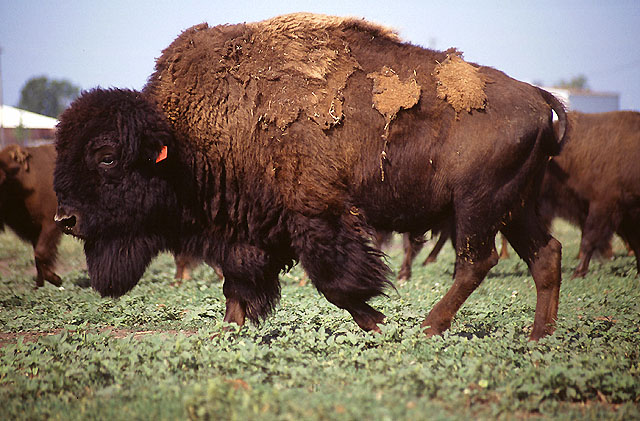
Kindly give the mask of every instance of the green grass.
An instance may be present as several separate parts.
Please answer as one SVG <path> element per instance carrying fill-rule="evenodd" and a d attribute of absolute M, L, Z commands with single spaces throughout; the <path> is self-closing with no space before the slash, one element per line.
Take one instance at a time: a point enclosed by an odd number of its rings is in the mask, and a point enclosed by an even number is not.
<path fill-rule="evenodd" d="M 361 332 L 347 313 L 334 307 L 317 293 L 298 266 L 282 277 L 282 299 L 274 314 L 259 326 L 250 325 L 228 332 L 221 331 L 224 303 L 220 281 L 209 267 L 203 266 L 194 271 L 194 279 L 172 287 L 174 266 L 171 255 L 161 255 L 153 262 L 136 289 L 119 299 L 103 299 L 88 287 L 81 244 L 66 236 L 61 246 L 59 267 L 64 279 L 63 290 L 49 285 L 34 291 L 33 251 L 9 232 L 0 236 L 0 419 L 157 419 L 304 420 L 523 419 L 640 419 L 640 287 L 633 257 L 627 257 L 619 240 L 614 246 L 615 260 L 592 263 L 588 277 L 571 280 L 580 235 L 565 224 L 556 225 L 556 235 L 563 243 L 563 282 L 557 331 L 536 343 L 527 341 L 535 309 L 535 288 L 524 264 L 515 256 L 498 264 L 458 313 L 450 330 L 444 336 L 426 339 L 418 327 L 432 306 L 451 286 L 454 254 L 448 245 L 435 264 L 422 268 L 425 250 L 417 258 L 412 279 L 372 303 L 389 317 L 381 335 Z M 402 256 L 398 243 L 389 250 L 389 263 L 397 272 Z"/>

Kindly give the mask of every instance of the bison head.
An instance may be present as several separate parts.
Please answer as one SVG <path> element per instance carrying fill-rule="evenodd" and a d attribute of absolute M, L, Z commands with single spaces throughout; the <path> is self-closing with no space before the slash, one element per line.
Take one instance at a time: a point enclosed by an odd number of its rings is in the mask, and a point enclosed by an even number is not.
<path fill-rule="evenodd" d="M 9 145 L 0 152 L 0 186 L 2 186 L 6 180 L 13 178 L 21 171 L 29 171 L 29 162 L 30 154 L 19 146 L 17 145 Z"/>
<path fill-rule="evenodd" d="M 54 187 L 58 200 L 57 224 L 67 233 L 83 239 L 92 286 L 103 295 L 120 296 L 135 286 L 152 258 L 160 251 L 170 247 L 171 233 L 177 223 L 176 196 L 169 180 L 171 176 L 169 161 L 156 162 L 164 147 L 172 148 L 172 136 L 170 128 L 163 116 L 140 92 L 128 90 L 110 90 L 96 89 L 82 94 L 62 115 L 57 129 L 56 148 L 58 154 L 54 176 Z"/>

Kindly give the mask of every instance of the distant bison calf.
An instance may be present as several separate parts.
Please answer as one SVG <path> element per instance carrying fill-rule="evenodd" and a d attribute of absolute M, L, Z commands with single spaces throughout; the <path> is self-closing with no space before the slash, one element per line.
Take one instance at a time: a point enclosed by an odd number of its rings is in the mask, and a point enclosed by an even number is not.
<path fill-rule="evenodd" d="M 0 227 L 7 225 L 22 239 L 31 243 L 34 249 L 35 264 L 37 270 L 36 287 L 43 286 L 45 280 L 57 286 L 61 286 L 61 279 L 54 271 L 57 248 L 62 233 L 53 221 L 56 210 L 56 198 L 53 188 L 53 176 L 56 153 L 53 145 L 22 148 L 16 145 L 9 145 L 0 152 Z"/>
<path fill-rule="evenodd" d="M 540 213 L 548 225 L 555 216 L 562 217 L 582 228 L 582 238 L 580 246 L 580 261 L 573 276 L 583 276 L 587 273 L 590 260 L 595 251 L 608 249 L 613 232 L 618 233 L 635 253 L 637 267 L 640 274 L 640 113 L 631 111 L 617 111 L 597 114 L 587 114 L 576 112 L 569 113 L 569 118 L 572 123 L 573 130 L 561 153 L 552 159 L 544 179 L 540 199 Z"/>
<path fill-rule="evenodd" d="M 402 42 L 393 31 L 362 20 L 309 14 L 293 14 L 255 23 L 216 26 L 198 25 L 183 32 L 158 58 L 155 69 L 143 91 L 97 89 L 84 93 L 61 116 L 56 143 L 58 154 L 54 183 L 59 202 L 58 215 L 63 230 L 83 239 L 92 285 L 103 295 L 120 296 L 135 286 L 151 259 L 163 249 L 219 263 L 224 273 L 225 321 L 242 325 L 247 317 L 255 322 L 271 313 L 280 296 L 279 274 L 299 260 L 317 289 L 333 304 L 348 311 L 362 329 L 377 331 L 385 316 L 367 303 L 390 285 L 381 253 L 371 242 L 372 229 L 419 233 L 453 220 L 457 258 L 453 286 L 422 323 L 427 335 L 439 334 L 448 329 L 457 310 L 497 262 L 494 238 L 500 229 L 530 268 L 538 293 L 532 340 L 554 331 L 560 285 L 561 246 L 537 219 L 534 200 L 549 157 L 559 152 L 562 136 L 556 139 L 552 124 L 552 108 L 565 123 L 564 107 L 548 92 L 513 79 L 492 68 L 465 62 L 458 51 L 437 52 Z"/>

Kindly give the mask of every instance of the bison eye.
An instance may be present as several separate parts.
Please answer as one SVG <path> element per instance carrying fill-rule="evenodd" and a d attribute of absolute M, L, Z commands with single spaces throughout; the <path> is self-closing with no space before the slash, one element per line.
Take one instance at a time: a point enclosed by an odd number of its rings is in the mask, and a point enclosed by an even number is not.
<path fill-rule="evenodd" d="M 99 166 L 103 168 L 109 168 L 115 165 L 115 158 L 111 155 L 106 155 L 102 157 L 101 157 L 99 162 Z"/>

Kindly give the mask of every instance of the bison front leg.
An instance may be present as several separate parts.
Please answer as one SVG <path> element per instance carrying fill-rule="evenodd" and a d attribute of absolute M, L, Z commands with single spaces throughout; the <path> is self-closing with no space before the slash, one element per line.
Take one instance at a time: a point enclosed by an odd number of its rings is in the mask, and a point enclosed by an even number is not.
<path fill-rule="evenodd" d="M 43 287 L 45 280 L 58 287 L 62 284 L 61 278 L 55 273 L 54 268 L 57 252 L 57 248 L 61 234 L 52 220 L 51 224 L 44 226 L 34 246 L 34 258 L 37 272 L 36 283 L 36 287 Z"/>
<path fill-rule="evenodd" d="M 239 326 L 243 326 L 245 322 L 246 316 L 247 301 L 242 296 L 242 289 L 238 291 L 235 284 L 227 278 L 224 282 L 223 291 L 226 299 L 225 308 L 225 313 L 223 321 L 227 323 L 237 324 Z"/>
<path fill-rule="evenodd" d="M 231 245 L 223 260 L 222 269 L 224 276 L 223 292 L 226 299 L 226 305 L 224 321 L 228 323 L 233 323 L 243 326 L 246 317 L 255 323 L 264 318 L 272 311 L 280 297 L 280 288 L 278 274 L 284 266 L 260 248 L 247 244 Z"/>
<path fill-rule="evenodd" d="M 174 278 L 177 282 L 175 283 L 178 285 L 184 280 L 191 280 L 191 269 L 196 265 L 198 261 L 194 258 L 189 255 L 185 254 L 174 254 L 174 259 L 176 267 L 176 272 Z"/>
<path fill-rule="evenodd" d="M 502 231 L 518 255 L 526 262 L 533 277 L 536 286 L 537 298 L 534 324 L 530 336 L 530 340 L 536 340 L 554 332 L 557 317 L 561 279 L 561 244 L 549 234 L 532 210 L 525 209 L 522 213 L 509 222 Z"/>
<path fill-rule="evenodd" d="M 456 241 L 457 247 L 457 254 L 454 275 L 454 283 L 442 299 L 434 306 L 421 326 L 428 337 L 442 333 L 450 327 L 453 318 L 459 309 L 469 296 L 481 283 L 490 269 L 498 263 L 498 255 L 490 239 L 471 245 L 467 239 L 463 240 L 459 239 Z M 461 245 L 465 244 L 463 249 Z"/>
<path fill-rule="evenodd" d="M 294 220 L 290 229 L 292 244 L 303 267 L 318 290 L 333 304 L 348 311 L 359 326 L 366 331 L 380 331 L 378 325 L 384 321 L 385 315 L 371 307 L 367 302 L 372 297 L 383 294 L 384 288 L 391 285 L 387 278 L 390 269 L 381 261 L 382 253 L 371 245 L 367 228 L 359 216 L 354 212 L 333 220 L 318 218 L 308 218 L 301 215 Z"/>

